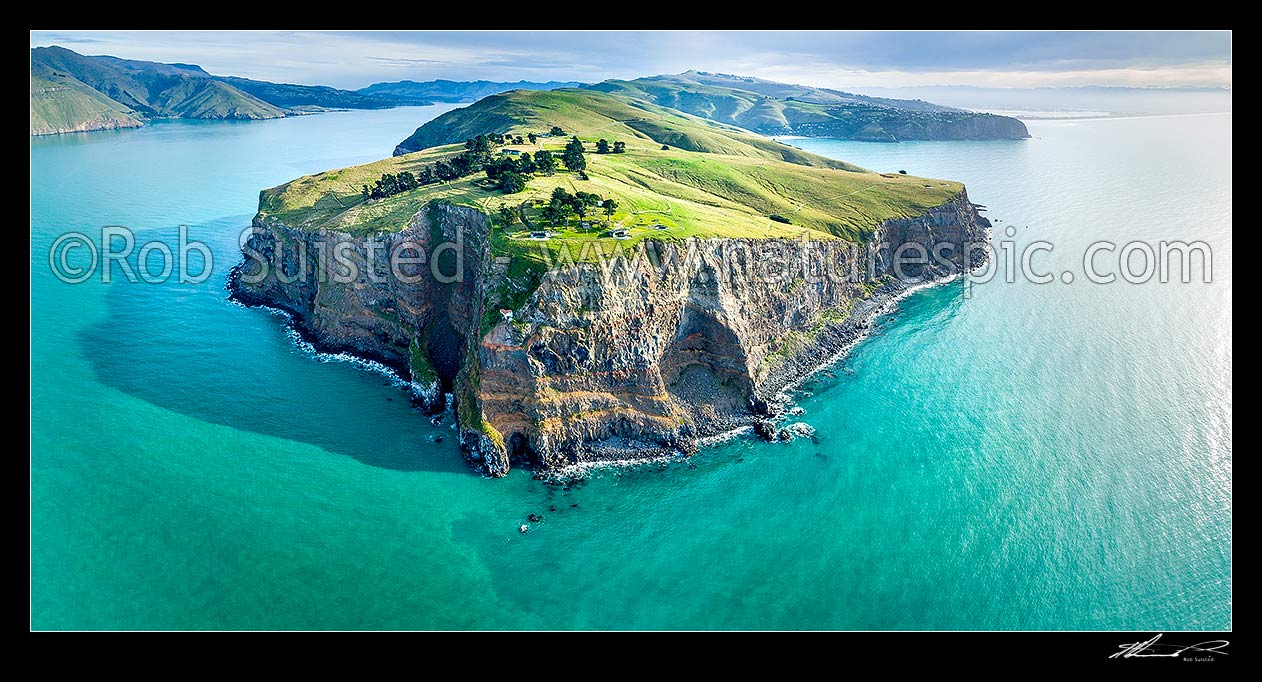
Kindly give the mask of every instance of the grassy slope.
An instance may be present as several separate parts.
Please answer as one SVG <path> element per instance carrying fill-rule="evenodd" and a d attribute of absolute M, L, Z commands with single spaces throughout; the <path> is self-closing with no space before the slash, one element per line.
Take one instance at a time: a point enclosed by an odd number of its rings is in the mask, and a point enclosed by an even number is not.
<path fill-rule="evenodd" d="M 624 97 L 638 99 L 681 110 L 705 119 L 726 123 L 750 130 L 778 130 L 793 127 L 803 122 L 824 122 L 834 118 L 824 104 L 770 98 L 759 93 L 698 83 L 694 84 L 660 77 L 630 81 L 608 81 L 589 86 L 593 89 Z"/>
<path fill-rule="evenodd" d="M 808 153 L 735 127 L 706 120 L 647 102 L 629 100 L 586 89 L 562 89 L 550 91 L 513 91 L 485 98 L 472 106 L 446 113 L 421 127 L 400 145 L 400 150 L 412 151 L 459 142 L 479 134 L 493 132 L 522 134 L 548 131 L 554 124 L 562 127 L 568 135 L 576 135 L 585 140 L 604 138 L 649 146 L 665 144 L 688 151 L 779 160 L 802 165 L 859 170 L 856 166 Z"/>
<path fill-rule="evenodd" d="M 632 240 L 616 240 L 600 236 L 605 226 L 604 214 L 591 217 L 597 228 L 589 232 L 566 230 L 548 243 L 595 240 L 621 246 L 646 238 L 799 236 L 809 230 L 813 237 L 859 239 L 886 218 L 920 214 L 958 194 L 962 186 L 954 182 L 807 166 L 756 157 L 664 150 L 641 140 L 628 140 L 627 154 L 587 154 L 589 181 L 562 170 L 552 177 L 534 176 L 525 192 L 507 196 L 488 186 L 482 173 L 455 182 L 433 185 L 364 204 L 357 189 L 385 174 L 412 170 L 463 150 L 456 144 L 303 177 L 262 193 L 260 214 L 303 229 L 333 229 L 361 234 L 402 229 L 424 203 L 438 198 L 490 212 L 502 203 L 512 206 L 547 198 L 554 187 L 592 192 L 618 201 L 619 207 L 610 224 L 631 228 Z M 525 240 L 525 227 L 519 223 L 509 231 L 504 247 L 537 248 L 538 243 Z M 508 147 L 530 152 L 545 147 L 557 152 L 564 140 L 544 138 L 539 144 Z M 789 216 L 793 226 L 767 220 L 772 212 Z M 530 206 L 526 216 L 538 222 L 538 211 Z M 656 222 L 671 228 L 664 231 L 647 229 Z"/>
<path fill-rule="evenodd" d="M 267 103 L 228 84 L 204 78 L 183 79 L 153 96 L 150 101 L 158 105 L 165 115 L 172 115 L 184 118 L 217 119 L 264 119 L 282 117 L 286 112 L 282 109 Z"/>
<path fill-rule="evenodd" d="M 626 99 L 649 102 L 683 111 L 699 117 L 767 134 L 826 134 L 857 139 L 891 140 L 897 137 L 890 132 L 926 126 L 932 127 L 976 119 L 1004 118 L 936 105 L 921 101 L 866 97 L 837 91 L 758 80 L 689 72 L 670 76 L 655 76 L 628 81 L 610 80 L 586 87 Z"/>
<path fill-rule="evenodd" d="M 84 88 L 95 92 L 99 96 L 92 99 L 100 106 L 110 106 L 138 117 L 169 117 L 227 119 L 256 119 L 282 117 L 286 111 L 225 83 L 213 80 L 203 71 L 194 67 L 86 56 L 62 48 L 51 47 L 31 49 L 31 74 L 33 87 L 36 79 L 63 83 L 70 80 L 84 87 L 57 90 L 47 93 L 39 107 L 47 111 L 62 110 L 67 128 L 92 120 L 82 117 L 90 111 L 83 107 Z M 32 111 L 37 110 L 34 86 L 32 92 Z"/>
<path fill-rule="evenodd" d="M 72 78 L 63 76 L 51 76 L 47 78 L 32 76 L 30 84 L 30 99 L 31 109 L 30 134 L 35 135 L 51 134 L 79 130 L 137 127 L 143 125 L 122 106 L 88 86 Z"/>
<path fill-rule="evenodd" d="M 763 104 L 768 99 L 756 93 L 697 84 L 687 87 L 679 83 L 659 77 L 632 81 L 611 80 L 591 85 L 590 89 L 654 103 L 687 112 L 705 119 L 739 125 L 742 120 L 760 115 L 771 121 L 783 123 L 782 106 L 768 111 Z M 754 129 L 746 124 L 747 129 Z"/>

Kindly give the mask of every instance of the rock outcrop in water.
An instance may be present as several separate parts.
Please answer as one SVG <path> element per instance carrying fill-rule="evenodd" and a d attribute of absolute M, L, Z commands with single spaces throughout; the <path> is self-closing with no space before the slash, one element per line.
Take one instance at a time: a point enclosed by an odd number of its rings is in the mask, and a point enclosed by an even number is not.
<path fill-rule="evenodd" d="M 985 255 L 966 246 L 983 240 L 986 223 L 964 193 L 918 217 L 884 220 L 871 242 L 939 247 L 937 262 L 908 264 L 895 278 L 891 249 L 862 252 L 841 241 L 710 239 L 671 243 L 649 242 L 613 261 L 572 263 L 551 268 L 510 317 L 498 315 L 505 289 L 515 287 L 508 264 L 495 262 L 488 247 L 489 224 L 475 209 L 433 203 L 415 215 L 405 230 L 368 239 L 345 234 L 298 230 L 264 217 L 257 218 L 245 249 L 249 258 L 232 273 L 230 287 L 238 301 L 282 308 L 292 313 L 297 329 L 323 349 L 348 352 L 383 362 L 412 378 L 429 410 L 442 406 L 441 391 L 454 393 L 463 452 L 490 476 L 504 475 L 516 461 L 551 470 L 584 462 L 632 459 L 696 450 L 698 439 L 760 421 L 776 393 L 861 337 L 874 314 L 913 280 L 943 276 L 977 265 Z M 392 276 L 370 277 L 368 272 L 389 273 L 389 253 L 405 241 L 436 257 Z M 348 243 L 340 258 L 360 273 L 354 281 L 340 282 L 317 276 L 332 259 L 321 243 Z"/>

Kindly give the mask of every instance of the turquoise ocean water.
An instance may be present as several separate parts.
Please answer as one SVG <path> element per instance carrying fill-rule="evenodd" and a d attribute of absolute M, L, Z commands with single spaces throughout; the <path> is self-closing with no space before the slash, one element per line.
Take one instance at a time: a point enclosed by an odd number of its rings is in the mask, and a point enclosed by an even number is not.
<path fill-rule="evenodd" d="M 543 487 L 524 471 L 487 481 L 464 467 L 451 436 L 443 440 L 389 379 L 346 362 L 320 362 L 291 342 L 280 317 L 228 304 L 222 286 L 261 189 L 309 172 L 380 158 L 421 123 L 447 106 L 321 115 L 246 124 L 171 122 L 128 131 L 31 140 L 31 621 L 34 628 L 301 628 L 1182 629 L 1231 627 L 1231 115 L 1030 122 L 1033 139 L 1024 142 L 878 144 L 798 139 L 787 142 L 871 168 L 961 180 L 1017 247 L 1045 239 L 1056 247 L 1036 260 L 1047 271 L 1080 270 L 1081 252 L 1094 240 L 1204 239 L 1214 249 L 1212 284 L 990 283 L 941 286 L 912 295 L 830 377 L 808 382 L 799 402 L 822 439 L 781 445 L 731 440 L 663 470 L 605 471 L 570 492 Z M 49 272 L 49 247 L 64 232 L 119 224 L 172 243 L 179 224 L 215 249 L 214 275 L 204 284 L 62 283 Z M 516 530 L 531 512 L 545 516 L 526 536 Z"/>

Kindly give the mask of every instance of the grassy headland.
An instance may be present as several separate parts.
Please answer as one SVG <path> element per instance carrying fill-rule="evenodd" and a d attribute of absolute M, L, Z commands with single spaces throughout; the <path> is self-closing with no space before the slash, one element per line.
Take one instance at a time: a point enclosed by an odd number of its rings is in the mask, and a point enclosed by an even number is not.
<path fill-rule="evenodd" d="M 442 144 L 367 164 L 305 176 L 262 193 L 260 215 L 300 229 L 330 229 L 360 234 L 399 230 L 427 203 L 436 199 L 473 207 L 495 217 L 502 205 L 516 210 L 517 219 L 496 220 L 496 246 L 509 251 L 538 251 L 539 242 L 530 238 L 532 229 L 551 232 L 547 245 L 599 240 L 609 247 L 626 246 L 647 238 L 675 240 L 691 237 L 796 237 L 861 239 L 885 219 L 918 215 L 960 193 L 960 183 L 867 171 L 852 165 L 814 155 L 740 130 L 657 107 L 638 108 L 611 96 L 587 90 L 515 91 L 493 96 L 435 119 L 410 137 Z M 554 174 L 530 173 L 521 192 L 506 194 L 482 172 L 365 202 L 362 189 L 387 174 L 420 174 L 425 167 L 464 154 L 466 146 L 453 143 L 486 133 L 504 134 L 506 141 L 492 150 L 495 157 L 536 154 L 545 149 L 558 158 L 573 136 L 584 142 L 585 170 L 572 172 L 559 165 Z M 572 193 L 585 192 L 616 201 L 617 209 L 609 216 L 598 210 L 582 220 L 575 216 L 559 221 L 544 218 L 544 205 L 557 187 Z M 625 153 L 594 153 L 600 139 L 624 143 Z M 789 224 L 769 219 L 772 214 L 789 218 Z M 620 228 L 629 231 L 618 239 L 610 233 Z M 548 135 L 556 127 L 562 134 Z"/>

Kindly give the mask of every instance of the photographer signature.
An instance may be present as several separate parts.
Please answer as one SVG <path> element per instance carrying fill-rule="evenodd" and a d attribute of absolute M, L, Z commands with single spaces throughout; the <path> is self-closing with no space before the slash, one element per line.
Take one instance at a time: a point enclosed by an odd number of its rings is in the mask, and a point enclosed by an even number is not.
<path fill-rule="evenodd" d="M 1163 634 L 1159 634 L 1146 641 L 1119 645 L 1119 651 L 1109 656 L 1110 659 L 1121 658 L 1140 658 L 1159 657 L 1178 658 L 1187 652 L 1219 654 L 1228 655 L 1222 649 L 1230 643 L 1226 640 L 1212 640 L 1190 645 L 1178 645 L 1158 643 Z"/>

